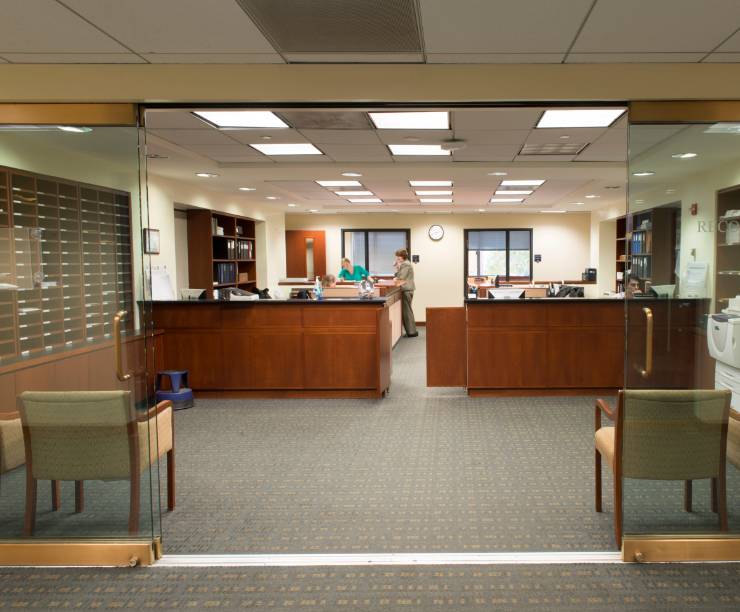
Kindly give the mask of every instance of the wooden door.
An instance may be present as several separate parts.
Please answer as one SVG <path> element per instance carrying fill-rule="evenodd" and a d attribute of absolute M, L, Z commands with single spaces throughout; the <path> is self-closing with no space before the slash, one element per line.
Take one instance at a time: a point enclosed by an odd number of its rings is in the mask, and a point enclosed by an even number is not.
<path fill-rule="evenodd" d="M 326 275 L 326 257 L 325 234 L 324 230 L 285 230 L 286 254 L 286 277 L 291 278 L 304 278 Z M 313 262 L 313 274 L 309 268 L 309 257 Z"/>

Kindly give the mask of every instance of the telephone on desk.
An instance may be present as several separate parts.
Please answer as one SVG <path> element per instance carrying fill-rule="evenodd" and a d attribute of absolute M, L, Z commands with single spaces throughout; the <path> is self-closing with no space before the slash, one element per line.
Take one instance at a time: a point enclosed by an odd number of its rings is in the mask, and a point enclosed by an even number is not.
<path fill-rule="evenodd" d="M 221 291 L 221 299 L 228 301 L 244 301 L 259 300 L 260 298 L 259 294 L 255 294 L 239 288 L 230 287 Z"/>

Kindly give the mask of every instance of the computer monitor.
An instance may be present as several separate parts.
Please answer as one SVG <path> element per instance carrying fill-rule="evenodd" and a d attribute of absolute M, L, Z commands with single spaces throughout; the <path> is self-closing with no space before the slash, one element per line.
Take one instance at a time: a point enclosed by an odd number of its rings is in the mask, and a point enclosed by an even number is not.
<path fill-rule="evenodd" d="M 670 285 L 651 285 L 650 288 L 651 291 L 660 298 L 672 298 L 675 293 L 675 283 Z"/>
<path fill-rule="evenodd" d="M 205 289 L 180 288 L 180 295 L 182 300 L 193 300 L 204 299 L 206 291 Z"/>
<path fill-rule="evenodd" d="M 524 288 L 499 288 L 497 289 L 489 289 L 488 292 L 489 298 L 494 299 L 518 299 L 523 297 L 525 292 Z"/>

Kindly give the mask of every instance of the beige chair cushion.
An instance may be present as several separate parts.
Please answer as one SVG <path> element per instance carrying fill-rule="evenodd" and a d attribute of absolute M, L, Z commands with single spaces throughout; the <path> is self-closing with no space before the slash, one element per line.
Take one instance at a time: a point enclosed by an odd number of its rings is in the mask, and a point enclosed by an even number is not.
<path fill-rule="evenodd" d="M 737 468 L 740 469 L 740 421 L 734 419 L 730 419 L 728 427 L 728 434 L 727 457 L 728 461 Z"/>
<path fill-rule="evenodd" d="M 611 426 L 612 427 L 603 427 L 595 432 L 595 446 L 605 461 L 614 469 L 615 443 L 615 427 Z"/>
<path fill-rule="evenodd" d="M 7 420 L 0 420 L 0 473 L 4 473 L 13 469 L 25 463 L 25 452 L 21 418 Z"/>
<path fill-rule="evenodd" d="M 166 409 L 156 416 L 156 420 L 140 421 L 138 425 L 140 453 L 140 465 L 142 470 L 147 469 L 158 457 L 173 449 L 172 411 L 172 407 Z M 147 453 L 149 450 L 149 459 L 147 462 Z"/>

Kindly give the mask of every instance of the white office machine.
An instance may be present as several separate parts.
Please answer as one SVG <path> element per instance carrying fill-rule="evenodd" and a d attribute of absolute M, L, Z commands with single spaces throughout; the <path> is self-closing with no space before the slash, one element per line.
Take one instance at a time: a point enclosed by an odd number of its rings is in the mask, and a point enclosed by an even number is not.
<path fill-rule="evenodd" d="M 524 292 L 524 288 L 497 288 L 488 290 L 489 298 L 496 299 L 518 299 L 523 297 Z"/>
<path fill-rule="evenodd" d="M 715 375 L 715 389 L 729 389 L 732 393 L 732 408 L 740 413 L 740 295 L 731 299 L 728 307 L 720 313 L 709 316 L 707 333 L 708 347 L 711 356 L 716 360 Z"/>

